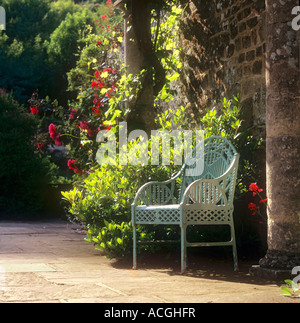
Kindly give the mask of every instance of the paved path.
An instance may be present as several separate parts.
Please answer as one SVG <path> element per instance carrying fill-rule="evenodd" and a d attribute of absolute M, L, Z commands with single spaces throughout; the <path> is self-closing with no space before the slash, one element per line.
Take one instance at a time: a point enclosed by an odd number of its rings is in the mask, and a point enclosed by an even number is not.
<path fill-rule="evenodd" d="M 179 273 L 179 260 L 172 263 L 171 259 L 161 258 L 157 255 L 151 256 L 143 261 L 141 267 L 138 271 L 131 270 L 131 260 L 120 262 L 106 258 L 90 244 L 84 242 L 84 236 L 72 224 L 62 221 L 38 222 L 1 222 L 0 223 L 0 279 L 0 302 L 69 302 L 134 303 L 176 303 L 237 302 L 296 302 L 296 300 L 280 296 L 281 292 L 277 285 L 248 275 L 249 264 L 241 264 L 240 273 L 232 273 L 232 260 L 206 259 L 200 259 L 184 276 Z"/>

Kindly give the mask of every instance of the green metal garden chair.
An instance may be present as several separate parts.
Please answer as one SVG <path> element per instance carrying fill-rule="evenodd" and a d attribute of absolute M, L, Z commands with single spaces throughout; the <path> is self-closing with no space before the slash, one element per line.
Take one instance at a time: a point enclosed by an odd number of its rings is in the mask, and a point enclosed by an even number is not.
<path fill-rule="evenodd" d="M 239 155 L 233 146 L 226 138 L 214 136 L 205 139 L 201 158 L 204 163 L 202 173 L 193 176 L 193 169 L 195 169 L 196 162 L 193 164 L 186 162 L 177 175 L 167 181 L 161 182 L 151 182 L 147 183 L 140 188 L 137 193 L 132 206 L 133 244 L 133 269 L 137 269 L 137 250 L 136 225 L 179 225 L 181 229 L 181 270 L 182 274 L 186 270 L 187 262 L 187 247 L 210 246 L 232 246 L 233 251 L 234 271 L 238 270 L 238 262 L 235 235 L 233 216 L 233 201 L 236 183 Z M 226 225 L 230 227 L 231 238 L 230 241 L 220 242 L 188 242 L 186 232 L 189 225 Z M 176 185 L 177 187 L 180 181 L 180 191 L 176 199 Z M 190 173 L 186 174 L 189 169 Z"/>

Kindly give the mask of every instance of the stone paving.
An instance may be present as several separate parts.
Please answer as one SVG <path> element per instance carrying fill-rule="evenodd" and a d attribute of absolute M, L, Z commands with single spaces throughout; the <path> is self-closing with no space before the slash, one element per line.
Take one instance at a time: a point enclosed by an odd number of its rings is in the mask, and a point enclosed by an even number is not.
<path fill-rule="evenodd" d="M 185 275 L 180 274 L 180 260 L 168 259 L 159 255 L 151 255 L 141 261 L 139 270 L 131 270 L 131 259 L 120 261 L 108 259 L 94 248 L 92 244 L 84 242 L 84 236 L 76 226 L 61 220 L 38 222 L 0 222 L 0 302 L 18 302 L 34 303 L 38 302 L 55 303 L 224 303 L 232 302 L 237 303 L 283 303 L 295 303 L 300 301 L 282 296 L 278 284 L 254 277 L 249 274 L 249 263 L 240 263 L 240 269 L 239 273 L 234 273 L 231 259 L 219 259 L 215 257 L 194 258 L 190 268 Z"/>

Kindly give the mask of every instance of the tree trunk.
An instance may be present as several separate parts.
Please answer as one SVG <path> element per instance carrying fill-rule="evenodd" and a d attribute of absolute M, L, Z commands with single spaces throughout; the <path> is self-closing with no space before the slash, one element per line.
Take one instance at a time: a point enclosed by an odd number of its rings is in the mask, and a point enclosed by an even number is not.
<path fill-rule="evenodd" d="M 267 27 L 266 80 L 267 84 L 266 119 L 267 138 L 266 153 L 268 212 L 268 248 L 266 256 L 260 260 L 260 267 L 268 269 L 290 270 L 294 267 L 300 265 L 300 227 L 299 223 L 300 217 L 300 108 L 299 91 L 300 87 L 299 66 L 299 33 L 293 29 L 290 23 L 294 17 L 291 13 L 293 8 L 298 5 L 298 0 L 287 1 L 267 0 L 266 5 Z"/>
<path fill-rule="evenodd" d="M 151 62 L 148 56 L 153 50 L 153 46 L 151 40 L 151 7 L 148 1 L 140 1 L 132 0 L 128 6 L 128 10 L 125 16 L 125 64 L 127 67 L 127 74 L 139 75 L 142 70 L 146 70 L 141 80 L 142 86 L 137 95 L 129 104 L 130 111 L 127 118 L 128 126 L 129 131 L 136 129 L 145 130 L 150 136 L 151 130 L 155 130 L 154 96 L 153 69 Z M 149 48 L 148 55 L 144 48 Z"/>

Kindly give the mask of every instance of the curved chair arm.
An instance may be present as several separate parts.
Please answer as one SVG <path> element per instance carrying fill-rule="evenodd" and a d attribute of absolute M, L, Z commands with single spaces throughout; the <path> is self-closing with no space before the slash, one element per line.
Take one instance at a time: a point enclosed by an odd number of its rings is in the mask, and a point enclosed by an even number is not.
<path fill-rule="evenodd" d="M 183 205 L 187 204 L 188 199 L 192 200 L 194 203 L 216 205 L 221 201 L 221 205 L 227 205 L 232 203 L 234 192 L 236 180 L 239 159 L 239 155 L 240 154 L 236 153 L 228 169 L 224 174 L 219 177 L 212 179 L 199 179 L 190 184 L 186 189 L 182 197 Z M 231 190 L 228 193 L 228 189 Z"/>
<path fill-rule="evenodd" d="M 180 171 L 176 175 L 170 179 L 162 182 L 156 181 L 149 182 L 140 187 L 136 194 L 135 198 L 131 206 L 136 206 L 138 201 L 139 200 L 143 201 L 146 205 L 162 205 L 167 204 L 171 199 L 173 204 L 175 204 L 175 198 L 174 194 L 175 184 L 176 179 L 181 176 L 185 168 L 186 167 L 182 167 Z"/>

